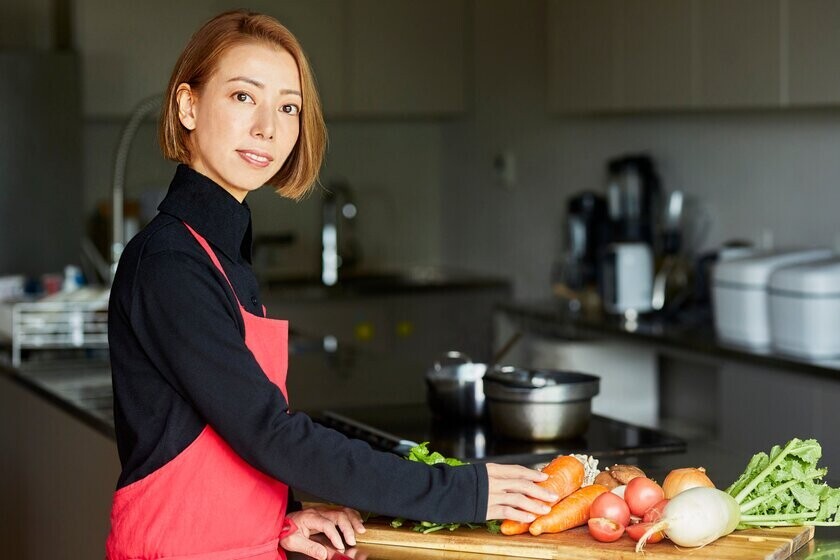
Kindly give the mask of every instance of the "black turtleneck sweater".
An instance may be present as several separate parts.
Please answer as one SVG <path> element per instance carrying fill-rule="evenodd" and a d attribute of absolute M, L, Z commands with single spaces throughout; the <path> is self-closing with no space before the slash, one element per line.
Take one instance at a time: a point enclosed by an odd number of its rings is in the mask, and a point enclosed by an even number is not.
<path fill-rule="evenodd" d="M 109 313 L 109 340 L 115 399 L 115 420 L 118 448 L 123 469 L 117 487 L 126 486 L 150 474 L 181 453 L 208 424 L 250 465 L 286 484 L 329 501 L 380 514 L 435 521 L 483 521 L 486 514 L 488 484 L 485 466 L 429 467 L 371 449 L 366 443 L 348 438 L 318 424 L 301 412 L 290 413 L 282 393 L 265 375 L 244 342 L 244 323 L 230 287 L 182 222 L 186 222 L 207 239 L 222 264 L 242 305 L 251 313 L 263 315 L 257 282 L 251 268 L 251 211 L 212 180 L 184 165 L 179 166 L 155 219 L 129 242 L 119 263 L 111 294 Z"/>

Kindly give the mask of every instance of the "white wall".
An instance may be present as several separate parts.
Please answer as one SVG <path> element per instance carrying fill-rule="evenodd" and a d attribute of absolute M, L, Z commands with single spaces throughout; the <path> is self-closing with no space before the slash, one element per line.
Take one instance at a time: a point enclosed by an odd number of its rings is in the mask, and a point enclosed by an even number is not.
<path fill-rule="evenodd" d="M 840 228 L 835 218 L 840 202 L 840 110 L 561 118 L 546 113 L 545 84 L 545 3 L 538 0 L 482 0 L 474 3 L 475 73 L 474 113 L 467 118 L 444 127 L 445 154 L 442 170 L 443 261 L 516 277 L 516 294 L 523 297 L 549 294 L 550 263 L 558 252 L 567 196 L 583 189 L 603 190 L 606 158 L 628 151 L 647 150 L 656 158 L 665 190 L 680 188 L 706 202 L 714 223 L 706 243 L 707 247 L 737 236 L 758 241 L 762 229 L 771 228 L 776 245 L 807 244 L 833 245 Z M 514 189 L 501 188 L 492 169 L 493 155 L 502 150 L 511 150 L 517 161 L 518 177 Z"/>

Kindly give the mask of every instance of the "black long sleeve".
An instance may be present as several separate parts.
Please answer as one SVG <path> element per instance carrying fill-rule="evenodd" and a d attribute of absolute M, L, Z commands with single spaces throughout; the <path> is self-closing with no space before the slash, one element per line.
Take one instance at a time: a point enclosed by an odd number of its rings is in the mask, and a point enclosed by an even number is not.
<path fill-rule="evenodd" d="M 244 342 L 244 329 L 237 303 L 227 283 L 181 222 L 183 218 L 209 240 L 232 282 L 240 300 L 251 312 L 261 313 L 255 280 L 249 266 L 250 237 L 250 213 L 212 181 L 181 165 L 159 216 L 129 244 L 122 258 L 112 292 L 109 326 L 115 394 L 115 421 L 123 471 L 118 486 L 124 486 L 151 473 L 181 452 L 209 423 L 247 463 L 290 486 L 334 502 L 382 514 L 440 521 L 482 521 L 486 515 L 487 477 L 485 466 L 429 467 L 373 450 L 367 445 L 315 423 L 303 413 L 288 413 L 287 403 L 279 390 L 265 375 Z"/>

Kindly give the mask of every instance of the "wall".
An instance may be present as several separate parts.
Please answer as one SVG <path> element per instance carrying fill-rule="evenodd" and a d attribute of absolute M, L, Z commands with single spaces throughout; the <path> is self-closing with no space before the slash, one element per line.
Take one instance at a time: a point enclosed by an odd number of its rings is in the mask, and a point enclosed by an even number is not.
<path fill-rule="evenodd" d="M 513 274 L 518 297 L 548 295 L 551 262 L 560 249 L 565 200 L 571 194 L 584 189 L 603 190 L 606 158 L 626 151 L 647 150 L 656 158 L 665 189 L 681 189 L 705 203 L 713 223 L 705 245 L 711 246 L 734 237 L 759 240 L 762 230 L 771 229 L 776 246 L 812 244 L 833 245 L 839 231 L 834 214 L 840 205 L 840 157 L 840 110 L 561 118 L 547 114 L 545 94 L 545 3 L 538 0 L 483 0 L 474 4 L 475 69 L 474 112 L 468 118 L 444 126 L 443 190 L 446 203 L 443 208 L 442 261 L 489 272 Z M 514 188 L 503 188 L 493 170 L 493 155 L 507 150 L 514 154 L 518 173 Z"/>
<path fill-rule="evenodd" d="M 840 174 L 839 111 L 743 112 L 564 118 L 547 114 L 545 94 L 545 2 L 541 0 L 483 0 L 473 2 L 472 97 L 467 115 L 452 121 L 385 120 L 328 122 L 332 142 L 323 175 L 324 182 L 343 176 L 360 191 L 360 233 L 370 264 L 395 265 L 403 263 L 442 264 L 514 277 L 518 296 L 547 295 L 551 263 L 558 252 L 566 197 L 579 190 L 603 188 L 605 159 L 627 150 L 649 150 L 656 159 L 666 188 L 681 188 L 705 203 L 714 222 L 706 246 L 737 236 L 757 240 L 762 229 L 771 228 L 777 245 L 816 243 L 833 245 L 837 231 L 833 212 L 840 202 L 836 179 Z M 251 197 L 258 233 L 295 229 L 301 240 L 298 248 L 279 256 L 281 266 L 302 269 L 314 266 L 312 248 L 317 246 L 318 196 L 297 204 L 275 198 L 266 190 Z M 113 153 L 122 122 L 110 118 L 87 118 L 84 127 L 84 213 L 108 196 Z M 54 22 L 46 3 L 4 2 L 1 31 L 7 46 L 49 44 Z M 173 167 L 158 156 L 151 123 L 140 132 L 130 158 L 127 190 L 132 195 L 167 187 Z M 133 14 L 131 28 L 149 36 L 131 38 L 138 43 L 158 37 L 163 8 L 153 8 Z M 76 33 L 105 33 L 104 28 L 115 24 L 95 9 L 77 10 L 72 18 Z M 516 184 L 510 189 L 501 186 L 493 170 L 493 156 L 507 149 L 516 157 Z M 179 9 L 197 23 L 209 9 L 212 13 L 230 5 L 218 1 L 198 10 Z M 95 0 L 80 0 L 76 6 L 99 5 Z"/>

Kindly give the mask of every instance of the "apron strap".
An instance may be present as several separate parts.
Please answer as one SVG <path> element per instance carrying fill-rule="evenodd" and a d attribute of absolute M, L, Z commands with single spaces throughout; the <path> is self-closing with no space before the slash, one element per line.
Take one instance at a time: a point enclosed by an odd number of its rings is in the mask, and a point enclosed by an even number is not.
<path fill-rule="evenodd" d="M 235 299 L 240 307 L 242 307 L 235 290 L 220 262 L 217 256 L 205 238 L 196 232 L 190 225 L 185 222 L 182 222 L 189 231 L 202 247 L 208 255 L 217 269 L 221 272 L 230 287 Z"/>

